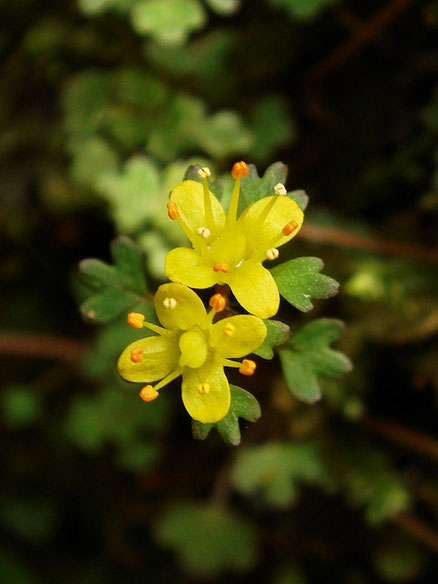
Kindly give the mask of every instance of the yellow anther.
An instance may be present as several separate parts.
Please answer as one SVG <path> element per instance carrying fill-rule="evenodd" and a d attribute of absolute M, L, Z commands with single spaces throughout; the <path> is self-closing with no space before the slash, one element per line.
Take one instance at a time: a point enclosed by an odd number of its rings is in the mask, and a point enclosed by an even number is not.
<path fill-rule="evenodd" d="M 172 310 L 176 308 L 177 304 L 177 302 L 175 298 L 168 297 L 163 300 L 163 306 L 167 309 Z"/>
<path fill-rule="evenodd" d="M 202 394 L 208 394 L 210 391 L 210 385 L 207 383 L 200 383 L 197 388 L 199 393 Z"/>
<path fill-rule="evenodd" d="M 197 234 L 205 239 L 209 238 L 211 233 L 209 229 L 205 227 L 201 227 L 197 229 Z"/>
<path fill-rule="evenodd" d="M 180 216 L 179 210 L 177 205 L 175 202 L 171 201 L 172 202 L 167 203 L 168 215 L 170 219 L 175 220 Z"/>
<path fill-rule="evenodd" d="M 217 312 L 220 312 L 224 310 L 226 306 L 226 301 L 225 297 L 221 294 L 220 293 L 216 293 L 211 297 L 209 301 L 209 305 Z"/>
<path fill-rule="evenodd" d="M 131 361 L 135 363 L 139 363 L 143 361 L 143 353 L 144 353 L 143 349 L 139 348 L 134 348 L 131 350 L 130 357 Z"/>
<path fill-rule="evenodd" d="M 127 318 L 127 322 L 131 327 L 136 328 L 143 328 L 143 325 L 145 318 L 144 314 L 132 312 L 128 314 Z"/>
<path fill-rule="evenodd" d="M 276 248 L 272 248 L 268 250 L 266 254 L 267 259 L 271 260 L 272 261 L 278 258 L 279 256 L 279 250 Z"/>
<path fill-rule="evenodd" d="M 275 195 L 282 196 L 287 195 L 287 191 L 285 187 L 282 183 L 277 183 L 274 187 L 274 191 Z"/>
<path fill-rule="evenodd" d="M 282 230 L 283 235 L 287 236 L 289 235 L 298 228 L 298 224 L 294 221 L 292 221 L 286 225 Z"/>
<path fill-rule="evenodd" d="M 216 272 L 220 272 L 221 271 L 225 273 L 227 273 L 229 270 L 229 265 L 225 262 L 214 262 L 213 266 L 213 270 Z"/>
<path fill-rule="evenodd" d="M 223 332 L 225 336 L 230 337 L 234 335 L 235 331 L 235 326 L 231 323 L 227 323 L 224 328 Z"/>
<path fill-rule="evenodd" d="M 256 364 L 253 360 L 244 359 L 240 368 L 239 367 L 239 372 L 244 375 L 249 376 L 253 375 L 254 372 L 256 368 Z"/>
<path fill-rule="evenodd" d="M 248 174 L 248 168 L 245 162 L 243 161 L 239 161 L 241 162 L 237 162 L 233 165 L 231 173 L 233 178 L 236 179 L 240 177 L 246 177 Z"/>
<path fill-rule="evenodd" d="M 145 385 L 141 390 L 139 394 L 142 400 L 146 402 L 150 402 L 155 400 L 158 397 L 159 393 L 150 385 Z"/>
<path fill-rule="evenodd" d="M 207 167 L 201 167 L 203 168 L 199 169 L 197 173 L 199 178 L 204 179 L 205 179 L 208 177 L 210 177 L 211 173 L 210 169 Z"/>

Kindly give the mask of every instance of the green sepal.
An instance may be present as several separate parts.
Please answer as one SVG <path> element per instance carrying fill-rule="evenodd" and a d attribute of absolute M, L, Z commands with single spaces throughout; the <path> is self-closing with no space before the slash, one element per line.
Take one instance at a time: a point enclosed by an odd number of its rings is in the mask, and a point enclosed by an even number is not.
<path fill-rule="evenodd" d="M 321 259 L 314 257 L 301 257 L 285 262 L 271 269 L 271 273 L 277 284 L 280 293 L 289 303 L 302 312 L 307 312 L 314 308 L 310 298 L 319 299 L 324 299 L 329 298 L 337 294 L 339 287 L 338 282 L 332 278 L 320 273 L 324 265 Z"/>
<path fill-rule="evenodd" d="M 219 432 L 225 443 L 231 446 L 236 446 L 240 444 L 241 436 L 238 419 L 242 418 L 253 423 L 260 418 L 261 414 L 260 405 L 254 396 L 250 393 L 237 386 L 230 385 L 231 397 L 231 403 L 229 411 L 227 415 L 216 423 L 204 424 L 196 420 L 192 420 L 192 434 L 195 439 L 204 440 L 208 435 L 213 427 Z"/>
<path fill-rule="evenodd" d="M 315 320 L 307 324 L 297 333 L 290 338 L 286 346 L 278 351 L 286 383 L 291 394 L 299 400 L 312 404 L 321 398 L 321 391 L 318 376 L 329 377 L 335 377 L 352 370 L 352 364 L 350 360 L 345 354 L 330 347 L 331 343 L 335 341 L 341 336 L 344 325 L 340 320 L 326 318 Z"/>
<path fill-rule="evenodd" d="M 110 265 L 97 259 L 86 259 L 81 261 L 78 267 L 78 277 L 91 291 L 90 297 L 80 306 L 81 315 L 89 322 L 103 323 L 108 322 L 130 308 L 145 302 L 148 293 L 146 285 L 143 254 L 134 242 L 124 236 L 120 236 L 111 243 L 111 253 L 114 264 Z"/>
<path fill-rule="evenodd" d="M 273 348 L 284 344 L 290 338 L 291 332 L 289 326 L 281 321 L 271 320 L 264 320 L 267 330 L 267 334 L 263 342 L 253 353 L 265 359 L 269 360 L 274 357 L 274 353 Z"/>
<path fill-rule="evenodd" d="M 221 201 L 223 194 L 223 186 L 222 179 L 218 178 L 212 180 L 208 176 L 207 181 L 210 192 L 214 194 Z M 198 171 L 202 168 L 200 164 L 195 164 L 188 167 L 185 173 L 183 180 L 193 180 L 197 182 L 202 183 L 202 179 L 198 175 Z"/>

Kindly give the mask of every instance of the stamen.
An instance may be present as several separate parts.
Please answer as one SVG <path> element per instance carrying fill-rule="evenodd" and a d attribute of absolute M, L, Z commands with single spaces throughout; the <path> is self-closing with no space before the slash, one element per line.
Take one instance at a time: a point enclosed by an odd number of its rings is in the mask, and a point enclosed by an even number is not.
<path fill-rule="evenodd" d="M 204 167 L 198 170 L 198 176 L 202 179 L 204 196 L 204 209 L 206 222 L 210 229 L 214 229 L 214 215 L 213 215 L 211 198 L 208 185 L 207 178 L 211 175 L 211 171 L 208 167 Z"/>
<path fill-rule="evenodd" d="M 145 385 L 141 390 L 139 394 L 142 400 L 146 402 L 150 402 L 155 400 L 158 396 L 159 395 L 157 390 L 152 387 L 152 385 Z"/>
<path fill-rule="evenodd" d="M 177 205 L 174 201 L 170 201 L 167 205 L 168 214 L 169 218 L 173 220 L 177 220 L 179 224 L 186 236 L 192 243 L 195 248 L 198 246 L 197 239 L 195 234 L 192 230 L 182 218 Z"/>
<path fill-rule="evenodd" d="M 136 328 L 143 328 L 145 317 L 143 314 L 139 313 L 132 312 L 128 314 L 127 318 L 127 322 L 131 327 Z"/>
<path fill-rule="evenodd" d="M 203 168 L 199 169 L 197 173 L 199 178 L 204 179 L 211 176 L 211 170 L 207 167 L 201 167 Z"/>
<path fill-rule="evenodd" d="M 244 375 L 249 376 L 253 375 L 254 372 L 256 368 L 256 364 L 253 360 L 244 359 L 240 368 L 239 367 L 239 372 Z"/>
<path fill-rule="evenodd" d="M 279 250 L 276 248 L 272 248 L 268 250 L 266 254 L 267 259 L 271 260 L 272 261 L 278 258 L 279 256 Z"/>
<path fill-rule="evenodd" d="M 169 374 L 158 383 L 155 387 L 156 390 L 160 389 L 181 375 L 182 371 L 183 370 L 179 367 Z"/>
<path fill-rule="evenodd" d="M 180 216 L 179 210 L 177 205 L 175 202 L 171 201 L 167 204 L 168 215 L 171 220 L 175 220 L 179 218 Z"/>
<path fill-rule="evenodd" d="M 131 361 L 135 363 L 139 363 L 143 361 L 143 353 L 144 353 L 143 349 L 139 348 L 134 348 L 131 350 L 130 357 Z"/>
<path fill-rule="evenodd" d="M 197 229 L 197 234 L 201 237 L 205 239 L 207 239 L 210 237 L 211 233 L 209 229 L 205 227 L 201 227 Z"/>
<path fill-rule="evenodd" d="M 176 302 L 175 298 L 168 298 L 170 297 L 163 299 L 163 305 L 166 309 L 173 310 L 175 309 L 177 305 L 177 300 Z"/>
<path fill-rule="evenodd" d="M 207 383 L 200 383 L 198 386 L 198 391 L 201 395 L 204 394 L 208 394 L 210 391 L 210 385 Z"/>
<path fill-rule="evenodd" d="M 240 185 L 241 177 L 246 177 L 248 174 L 248 168 L 245 162 L 241 161 L 240 162 L 236 162 L 233 166 L 231 173 L 235 181 L 226 221 L 227 226 L 232 226 L 236 222 L 238 206 L 240 191 Z"/>
<path fill-rule="evenodd" d="M 224 328 L 223 332 L 225 336 L 230 337 L 234 335 L 235 331 L 235 326 L 231 323 L 227 323 Z"/>
<path fill-rule="evenodd" d="M 218 293 L 216 293 L 211 297 L 209 301 L 209 305 L 217 312 L 220 312 L 224 310 L 226 306 L 226 300 L 224 296 Z"/>
<path fill-rule="evenodd" d="M 298 224 L 294 221 L 292 221 L 286 225 L 282 230 L 283 235 L 286 236 L 290 235 L 290 234 L 298 228 Z"/>
<path fill-rule="evenodd" d="M 274 194 L 278 196 L 283 196 L 287 195 L 287 191 L 285 187 L 282 183 L 277 183 L 274 187 Z"/>
<path fill-rule="evenodd" d="M 229 267 L 228 263 L 224 262 L 214 262 L 213 266 L 213 270 L 216 272 L 220 272 L 221 271 L 225 273 L 228 273 L 229 269 Z"/>

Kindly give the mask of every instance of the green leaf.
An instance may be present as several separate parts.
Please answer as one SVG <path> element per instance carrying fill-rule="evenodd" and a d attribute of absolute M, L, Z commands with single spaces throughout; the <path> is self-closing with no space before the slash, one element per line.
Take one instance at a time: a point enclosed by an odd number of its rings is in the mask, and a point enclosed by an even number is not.
<path fill-rule="evenodd" d="M 0 401 L 2 414 L 7 426 L 14 427 L 25 427 L 35 422 L 41 417 L 42 411 L 41 396 L 33 387 L 24 385 L 14 385 L 5 387 L 2 391 Z"/>
<path fill-rule="evenodd" d="M 83 303 L 80 308 L 82 314 L 87 321 L 100 323 L 108 322 L 130 308 L 140 303 L 147 301 L 147 290 L 144 271 L 144 261 L 143 256 L 138 247 L 129 238 L 121 236 L 112 242 L 111 251 L 114 262 L 113 266 L 96 259 L 88 259 L 80 262 L 78 270 L 78 278 L 89 287 L 93 293 L 90 298 Z"/>
<path fill-rule="evenodd" d="M 285 102 L 277 96 L 265 96 L 256 105 L 251 113 L 250 119 L 251 123 L 251 128 L 255 134 L 255 142 L 254 146 L 251 150 L 251 154 L 258 160 L 264 160 L 268 158 L 280 147 L 290 143 L 295 134 L 295 127 L 288 114 Z"/>
<path fill-rule="evenodd" d="M 343 322 L 333 319 L 317 319 L 307 324 L 289 340 L 287 346 L 278 350 L 287 387 L 293 396 L 302 401 L 312 404 L 321 398 L 321 390 L 317 375 L 329 377 L 336 377 L 353 369 L 350 359 L 341 352 L 331 349 L 329 345 L 340 337 L 343 329 Z"/>
<path fill-rule="evenodd" d="M 311 19 L 317 16 L 319 12 L 328 6 L 336 2 L 336 0 L 269 0 L 273 6 L 277 6 L 283 8 L 288 11 L 291 18 L 307 19 Z"/>
<path fill-rule="evenodd" d="M 281 443 L 271 442 L 265 444 L 244 449 L 238 452 L 232 476 L 232 481 L 235 488 L 244 495 L 262 495 L 264 500 L 269 504 L 275 507 L 282 508 L 286 507 L 293 503 L 296 495 L 297 483 L 301 481 L 314 482 L 323 476 L 324 470 L 316 448 L 311 444 Z"/>
<path fill-rule="evenodd" d="M 132 23 L 135 30 L 139 33 L 145 35 L 150 35 L 160 42 L 167 44 L 175 44 L 182 43 L 192 31 L 199 29 L 204 25 L 206 18 L 202 6 L 198 0 L 139 0 L 133 7 L 131 13 Z"/>
<path fill-rule="evenodd" d="M 291 334 L 289 326 L 281 321 L 269 320 L 264 320 L 267 330 L 267 334 L 262 344 L 253 353 L 265 359 L 272 359 L 274 356 L 273 348 L 283 344 L 288 340 Z"/>
<path fill-rule="evenodd" d="M 241 181 L 241 192 L 247 204 L 248 205 L 264 197 L 269 196 L 274 194 L 273 190 L 275 185 L 279 183 L 285 184 L 287 176 L 288 170 L 287 166 L 280 162 L 276 162 L 267 168 L 263 176 L 264 177 L 259 177 L 256 166 L 252 164 L 248 165 L 248 176 Z"/>
<path fill-rule="evenodd" d="M 251 570 L 257 562 L 257 538 L 253 526 L 228 509 L 224 509 L 197 502 L 183 502 L 170 505 L 161 517 L 155 527 L 155 538 L 160 545 L 171 548 L 176 552 L 180 564 L 184 571 L 193 576 L 206 578 L 231 570 L 242 572 Z"/>
<path fill-rule="evenodd" d="M 212 424 L 204 424 L 198 421 L 192 420 L 192 431 L 193 437 L 200 440 L 204 440 L 208 435 L 212 428 L 216 429 L 227 444 L 233 446 L 240 444 L 241 438 L 238 418 L 242 418 L 254 423 L 261 415 L 260 405 L 254 396 L 248 392 L 234 385 L 230 385 L 231 397 L 231 403 L 229 412 L 224 418 L 217 422 Z"/>
<path fill-rule="evenodd" d="M 334 296 L 338 292 L 339 286 L 338 282 L 332 278 L 319 273 L 324 265 L 321 259 L 314 257 L 303 257 L 294 259 L 274 267 L 271 272 L 277 284 L 280 293 L 289 303 L 302 312 L 307 312 L 313 308 L 311 298 L 324 299 Z"/>
<path fill-rule="evenodd" d="M 198 137 L 198 142 L 213 159 L 220 159 L 232 155 L 248 152 L 254 143 L 254 137 L 251 131 L 245 124 L 240 116 L 235 111 L 221 111 L 205 119 L 203 128 Z"/>
<path fill-rule="evenodd" d="M 207 2 L 212 9 L 220 15 L 227 16 L 232 14 L 240 8 L 241 0 L 207 0 Z"/>

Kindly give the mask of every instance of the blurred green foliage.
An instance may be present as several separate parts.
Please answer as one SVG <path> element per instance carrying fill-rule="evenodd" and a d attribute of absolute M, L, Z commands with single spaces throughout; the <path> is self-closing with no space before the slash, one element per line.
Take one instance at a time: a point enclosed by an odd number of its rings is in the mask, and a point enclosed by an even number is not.
<path fill-rule="evenodd" d="M 0 400 L 2 481 L 0 488 L 0 571 L 2 584 L 54 582 L 81 583 L 232 581 L 240 584 L 255 579 L 273 584 L 435 582 L 437 577 L 438 486 L 436 468 L 438 372 L 437 216 L 438 208 L 438 92 L 436 74 L 437 1 L 421 0 L 394 11 L 376 32 L 368 22 L 389 3 L 363 0 L 130 0 L 0 1 L 0 234 L 0 342 L 3 379 Z M 194 440 L 175 385 L 152 404 L 142 404 L 134 388 L 120 381 L 116 372 L 116 357 L 139 334 L 125 326 L 122 311 L 135 305 L 153 319 L 148 297 L 163 279 L 163 259 L 169 248 L 185 244 L 178 228 L 167 219 L 165 206 L 170 188 L 181 181 L 188 165 L 207 164 L 222 181 L 210 185 L 215 192 L 230 193 L 229 165 L 240 157 L 254 164 L 242 193 L 249 203 L 287 180 L 288 193 L 305 209 L 310 195 L 304 230 L 280 259 L 307 258 L 314 295 L 292 299 L 303 314 L 283 303 L 278 318 L 289 326 L 271 324 L 268 342 L 258 350 L 258 373 L 247 388 L 258 398 L 232 412 L 225 428 L 193 428 Z M 80 323 L 75 300 L 85 303 L 85 313 L 99 309 L 99 297 L 106 294 L 115 302 L 102 328 Z M 339 381 L 320 374 L 321 361 L 336 373 L 350 369 L 349 355 L 355 369 Z M 321 303 L 331 285 L 327 273 L 342 283 L 339 296 Z M 80 268 L 85 283 L 72 282 L 77 263 L 84 257 L 97 258 Z M 122 238 L 121 255 L 110 253 L 110 240 L 128 235 L 135 245 Z M 237 449 L 224 446 L 220 433 L 241 443 Z M 351 52 L 344 51 L 350 39 L 362 39 Z M 294 394 L 309 401 L 324 396 L 314 406 L 297 401 Z M 312 349 L 310 358 L 301 356 L 302 345 Z M 348 323 L 341 339 L 338 318 Z M 313 257 L 323 257 L 324 273 Z M 141 282 L 129 279 L 142 272 Z"/>

